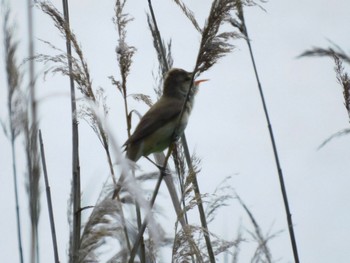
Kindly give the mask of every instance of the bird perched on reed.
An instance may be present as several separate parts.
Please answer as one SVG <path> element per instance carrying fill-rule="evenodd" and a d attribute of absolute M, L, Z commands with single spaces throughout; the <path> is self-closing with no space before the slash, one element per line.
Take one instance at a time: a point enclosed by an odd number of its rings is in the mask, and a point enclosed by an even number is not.
<path fill-rule="evenodd" d="M 194 102 L 194 97 L 198 90 L 199 84 L 208 80 L 198 80 L 194 81 L 187 102 L 186 100 L 187 94 L 189 90 L 192 79 L 192 72 L 188 72 L 182 69 L 177 68 L 173 68 L 166 74 L 163 89 L 163 93 L 159 100 L 147 111 L 140 121 L 134 132 L 125 143 L 127 158 L 135 162 L 136 162 L 143 156 L 147 156 L 152 153 L 160 152 L 170 146 L 172 142 L 182 135 L 187 125 L 188 121 Z"/>

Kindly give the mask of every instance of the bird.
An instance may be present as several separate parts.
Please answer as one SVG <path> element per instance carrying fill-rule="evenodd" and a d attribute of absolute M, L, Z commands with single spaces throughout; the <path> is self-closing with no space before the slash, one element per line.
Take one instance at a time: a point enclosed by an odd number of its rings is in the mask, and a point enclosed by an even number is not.
<path fill-rule="evenodd" d="M 144 115 L 135 129 L 133 133 L 124 144 L 127 158 L 136 163 L 142 156 L 147 157 L 149 154 L 163 151 L 167 148 L 178 138 L 182 135 L 187 125 L 189 117 L 193 107 L 194 102 L 194 98 L 197 92 L 200 83 L 207 81 L 207 79 L 197 80 L 194 81 L 187 100 L 186 99 L 193 77 L 193 73 L 179 68 L 173 68 L 166 73 L 163 86 L 163 91 L 162 95 L 159 99 Z M 181 115 L 181 120 L 179 119 Z"/>

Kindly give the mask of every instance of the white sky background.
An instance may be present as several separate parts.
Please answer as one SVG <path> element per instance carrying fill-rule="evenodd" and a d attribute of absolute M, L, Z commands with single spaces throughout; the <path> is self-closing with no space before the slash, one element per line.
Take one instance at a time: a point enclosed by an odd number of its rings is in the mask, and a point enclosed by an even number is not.
<path fill-rule="evenodd" d="M 316 149 L 327 137 L 349 125 L 340 87 L 337 83 L 331 59 L 310 58 L 296 59 L 297 55 L 313 46 L 327 47 L 330 39 L 348 51 L 349 39 L 348 31 L 350 2 L 346 0 L 324 1 L 305 0 L 301 2 L 291 1 L 271 1 L 263 6 L 267 13 L 256 7 L 246 9 L 246 20 L 276 140 L 293 218 L 301 262 L 349 262 L 350 258 L 349 165 L 349 136 L 337 138 L 320 150 Z M 285 230 L 270 242 L 273 258 L 282 262 L 293 262 L 282 198 L 267 127 L 246 44 L 243 40 L 237 40 L 235 50 L 202 76 L 211 80 L 201 86 L 186 134 L 190 150 L 202 159 L 202 168 L 198 178 L 202 193 L 212 193 L 217 185 L 227 176 L 232 175 L 231 183 L 254 214 L 264 232 Z M 71 126 L 68 78 L 50 75 L 42 82 L 43 65 L 37 64 L 39 109 L 40 127 L 42 129 L 49 172 L 61 261 L 65 263 L 68 244 L 68 229 L 66 217 L 71 177 Z M 119 143 L 123 143 L 127 137 L 122 99 L 107 77 L 113 75 L 119 79 L 119 71 L 114 50 L 118 38 L 112 22 L 114 1 L 70 1 L 70 20 L 72 29 L 77 35 L 90 68 L 95 90 L 99 85 L 106 90 L 110 112 L 109 122 Z M 136 19 L 128 25 L 127 42 L 137 48 L 128 84 L 128 93 L 145 93 L 154 98 L 152 72 L 157 70 L 156 56 L 146 21 L 147 1 L 129 1 L 127 11 Z M 173 1 L 153 1 L 161 33 L 165 40 L 172 38 L 174 65 L 189 71 L 193 69 L 200 40 L 199 35 Z M 14 196 L 9 142 L 1 131 L 0 136 L 0 212 L 0 240 L 1 262 L 18 262 Z M 93 205 L 104 181 L 109 174 L 104 152 L 97 138 L 85 122 L 80 121 L 80 154 L 83 196 L 83 205 Z M 214 222 L 209 227 L 211 231 L 228 239 L 234 238 L 240 223 L 251 230 L 251 223 L 235 200 L 232 205 L 221 210 Z M 26 260 L 29 256 L 29 219 L 23 173 L 25 161 L 20 138 L 17 145 L 24 254 Z M 35 9 L 35 37 L 49 41 L 65 50 L 65 43 L 48 17 Z M 40 236 L 41 262 L 53 262 L 53 257 L 44 189 L 42 184 L 42 211 L 40 219 Z M 26 1 L 10 0 L 17 24 L 17 38 L 20 42 L 20 60 L 27 55 L 27 34 Z M 186 1 L 202 26 L 209 11 L 211 1 Z M 1 120 L 7 120 L 6 99 L 7 95 L 6 78 L 2 59 L 0 75 L 1 85 L 0 108 Z M 163 187 L 162 202 L 166 216 L 160 218 L 172 232 L 174 219 L 171 203 Z M 243 245 L 240 262 L 249 262 L 252 255 L 250 245 Z M 145 113 L 146 106 L 129 99 L 130 107 Z M 36 40 L 36 53 L 51 53 L 46 46 Z M 142 161 L 142 171 L 154 171 L 153 167 Z M 61 11 L 61 0 L 52 2 Z"/>

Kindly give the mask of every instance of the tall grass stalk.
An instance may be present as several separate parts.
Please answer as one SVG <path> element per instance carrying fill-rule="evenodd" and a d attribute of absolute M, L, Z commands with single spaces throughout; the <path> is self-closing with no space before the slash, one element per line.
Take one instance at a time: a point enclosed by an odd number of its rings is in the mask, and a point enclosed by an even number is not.
<path fill-rule="evenodd" d="M 20 97 L 21 93 L 20 86 L 22 78 L 22 74 L 19 70 L 19 66 L 16 60 L 16 55 L 18 46 L 18 42 L 14 40 L 14 34 L 15 26 L 11 25 L 10 16 L 11 12 L 9 7 L 6 6 L 4 1 L 1 6 L 4 8 L 3 21 L 3 29 L 5 52 L 5 58 L 8 92 L 8 98 L 9 130 L 6 128 L 5 123 L 3 128 L 11 143 L 12 167 L 15 199 L 16 213 L 17 233 L 19 262 L 24 263 L 23 256 L 21 222 L 20 213 L 19 198 L 17 176 L 16 153 L 15 142 L 17 137 L 20 133 L 21 105 L 24 101 Z"/>
<path fill-rule="evenodd" d="M 50 222 L 51 232 L 53 247 L 55 263 L 59 263 L 58 249 L 57 242 L 55 226 L 52 203 L 50 186 L 49 184 L 47 170 L 45 153 L 41 130 L 39 130 L 39 138 L 41 157 L 42 165 L 45 182 L 46 193 L 49 216 Z"/>
<path fill-rule="evenodd" d="M 38 130 L 37 125 L 37 107 L 35 85 L 35 67 L 34 60 L 30 59 L 29 64 L 29 92 L 30 106 L 28 112 L 28 117 L 25 128 L 26 138 L 26 147 L 28 167 L 28 174 L 29 178 L 28 183 L 28 188 L 30 212 L 31 224 L 31 253 L 30 262 L 35 263 L 39 262 L 39 252 L 38 229 L 38 225 L 40 210 L 40 189 L 39 191 L 40 174 L 38 152 L 37 134 Z M 33 16 L 33 0 L 27 0 L 28 30 L 28 58 L 34 58 L 34 39 Z"/>
<path fill-rule="evenodd" d="M 70 87 L 71 114 L 72 126 L 72 183 L 71 194 L 73 206 L 72 214 L 73 222 L 72 231 L 70 241 L 70 252 L 69 250 L 70 258 L 70 262 L 74 262 L 77 258 L 78 253 L 80 245 L 81 227 L 81 188 L 80 175 L 79 152 L 79 137 L 78 128 L 77 111 L 76 102 L 75 87 L 74 80 L 72 72 L 72 63 L 71 59 L 72 55 L 71 40 L 66 36 L 66 48 L 68 64 Z M 68 0 L 62 0 L 64 18 L 68 28 L 69 26 L 69 11 Z"/>
<path fill-rule="evenodd" d="M 289 205 L 282 169 L 280 163 L 275 139 L 272 127 L 270 120 L 266 103 L 264 96 L 263 90 L 258 73 L 250 41 L 245 21 L 242 4 L 238 0 L 238 18 L 240 19 L 240 23 L 238 26 L 240 30 L 245 37 L 246 42 L 248 46 L 251 59 L 257 83 L 260 96 L 262 103 L 265 116 L 267 123 L 273 150 L 276 165 L 282 194 L 287 220 L 288 229 L 295 263 L 299 263 L 299 257 L 298 253 L 296 240 L 294 232 L 292 217 L 290 210 Z M 237 26 L 232 19 L 232 25 Z"/>
<path fill-rule="evenodd" d="M 132 62 L 132 58 L 136 50 L 134 47 L 128 45 L 126 41 L 126 36 L 127 32 L 126 27 L 129 22 L 133 20 L 127 13 L 124 13 L 124 8 L 127 1 L 117 0 L 115 4 L 115 16 L 113 20 L 117 28 L 119 38 L 117 47 L 116 48 L 116 53 L 120 71 L 121 81 L 117 81 L 111 76 L 110 78 L 112 82 L 117 88 L 121 93 L 123 97 L 125 117 L 127 128 L 127 134 L 129 138 L 131 135 L 131 117 L 129 114 L 127 96 L 128 96 L 127 89 L 127 78 L 129 74 Z M 142 221 L 141 216 L 141 211 L 138 203 L 136 201 L 135 205 L 137 220 L 138 227 L 140 231 Z M 141 244 L 141 263 L 144 263 L 146 258 L 145 251 L 144 241 L 142 239 Z M 127 246 L 130 252 L 131 250 L 131 246 L 127 229 L 124 223 L 124 230 Z M 116 197 L 120 201 L 118 194 Z M 123 212 L 123 208 L 121 207 L 121 212 Z"/>

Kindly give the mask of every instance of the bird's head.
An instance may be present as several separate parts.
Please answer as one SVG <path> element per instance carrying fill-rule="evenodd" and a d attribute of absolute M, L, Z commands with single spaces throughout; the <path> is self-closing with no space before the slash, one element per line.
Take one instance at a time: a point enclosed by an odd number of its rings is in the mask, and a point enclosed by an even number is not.
<path fill-rule="evenodd" d="M 192 77 L 193 72 L 188 72 L 182 69 L 176 68 L 172 68 L 166 75 L 164 82 L 163 95 L 181 99 L 182 98 L 186 97 L 187 94 L 191 83 Z M 200 82 L 207 81 L 205 80 L 197 80 L 199 81 L 194 81 L 194 92 L 195 92 Z"/>

